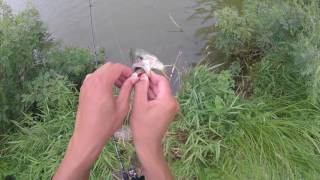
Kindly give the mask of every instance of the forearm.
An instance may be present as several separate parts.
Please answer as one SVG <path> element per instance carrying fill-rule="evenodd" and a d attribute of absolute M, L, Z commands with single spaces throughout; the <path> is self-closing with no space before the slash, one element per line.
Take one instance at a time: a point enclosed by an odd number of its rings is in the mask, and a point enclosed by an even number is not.
<path fill-rule="evenodd" d="M 74 134 L 70 141 L 65 155 L 54 177 L 53 176 L 53 180 L 66 180 L 64 179 L 73 180 L 83 180 L 88 179 L 90 173 L 90 169 L 93 164 L 98 157 L 103 148 L 103 144 L 89 145 L 87 144 L 89 143 L 83 143 L 86 141 L 83 139 L 81 139 L 75 135 Z"/>
<path fill-rule="evenodd" d="M 170 171 L 169 167 L 164 157 L 162 147 L 160 143 L 157 145 L 141 147 L 136 147 L 138 156 L 141 163 L 142 163 L 143 169 L 144 174 L 147 180 L 172 180 L 173 178 Z"/>

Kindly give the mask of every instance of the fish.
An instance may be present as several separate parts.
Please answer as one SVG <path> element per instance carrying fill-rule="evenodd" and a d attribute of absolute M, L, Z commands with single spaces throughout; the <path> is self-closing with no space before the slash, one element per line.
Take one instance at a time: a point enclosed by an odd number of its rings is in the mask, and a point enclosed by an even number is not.
<path fill-rule="evenodd" d="M 133 137 L 131 129 L 127 126 L 123 125 L 125 126 L 123 126 L 115 132 L 113 136 L 114 136 L 114 138 L 118 141 L 131 141 Z"/>
<path fill-rule="evenodd" d="M 157 71 L 165 75 L 165 66 L 158 58 L 158 57 L 142 49 L 137 49 L 135 50 L 130 52 L 131 59 L 133 63 L 132 66 L 133 71 L 139 74 L 144 73 L 145 73 L 149 76 L 152 70 L 153 71 Z"/>

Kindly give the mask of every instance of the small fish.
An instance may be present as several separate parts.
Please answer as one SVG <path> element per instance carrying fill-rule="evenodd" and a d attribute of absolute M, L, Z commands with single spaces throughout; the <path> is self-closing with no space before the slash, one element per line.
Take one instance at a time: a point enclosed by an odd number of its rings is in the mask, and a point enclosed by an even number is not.
<path fill-rule="evenodd" d="M 118 129 L 114 134 L 114 138 L 118 141 L 128 141 L 132 140 L 132 133 L 131 129 L 127 126 L 122 126 L 122 128 Z"/>
<path fill-rule="evenodd" d="M 150 75 L 151 70 L 155 70 L 165 74 L 165 66 L 155 55 L 151 54 L 146 51 L 142 49 L 138 49 L 133 52 L 131 50 L 131 59 L 133 60 L 133 64 L 132 67 L 135 72 L 141 73 L 141 71 L 147 73 L 145 74 Z"/>

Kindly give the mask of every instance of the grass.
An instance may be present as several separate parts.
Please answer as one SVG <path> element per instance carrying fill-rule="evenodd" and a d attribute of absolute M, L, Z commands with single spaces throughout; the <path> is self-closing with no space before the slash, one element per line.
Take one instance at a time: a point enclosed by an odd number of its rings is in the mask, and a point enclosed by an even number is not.
<path fill-rule="evenodd" d="M 220 49 L 232 61 L 232 65 L 225 70 L 217 70 L 211 66 L 201 65 L 192 68 L 186 73 L 177 97 L 181 106 L 181 111 L 171 126 L 164 141 L 166 157 L 177 179 L 297 179 L 318 179 L 320 175 L 320 110 L 318 94 L 319 70 L 319 22 L 313 21 L 314 17 L 319 17 L 317 1 L 295 2 L 284 1 L 281 3 L 270 0 L 259 3 L 251 0 L 246 0 L 240 12 L 233 8 L 226 8 L 219 11 L 220 23 L 217 28 L 221 30 L 208 40 L 208 45 Z M 11 131 L 0 132 L 0 178 L 11 175 L 19 179 L 51 179 L 62 158 L 73 129 L 75 117 L 78 93 L 76 86 L 69 81 L 78 82 L 88 69 L 84 66 L 83 57 L 89 62 L 91 56 L 86 50 L 66 49 L 48 55 L 49 59 L 65 57 L 73 62 L 68 63 L 53 61 L 48 64 L 52 66 L 38 72 L 39 76 L 30 78 L 24 87 L 24 94 L 19 94 L 19 104 L 23 105 L 23 115 L 7 123 L 14 126 Z M 90 174 L 91 179 L 110 179 L 121 169 L 111 141 L 105 147 Z M 126 168 L 130 166 L 134 152 L 134 146 L 129 142 L 118 142 Z M 244 96 L 239 90 L 239 84 L 244 78 L 248 78 L 250 92 Z M 16 55 L 7 59 L 22 60 L 14 53 L 8 53 Z M 211 19 L 213 11 L 203 11 Z M 7 46 L 5 52 L 14 51 Z M 29 61 L 33 63 L 34 57 L 30 55 Z M 11 15 L 4 23 L 10 22 Z M 259 52 L 259 56 L 253 56 L 256 52 Z M 256 8 L 262 8 L 257 11 L 252 11 Z M 3 82 L 13 82 L 9 79 Z M 295 15 L 289 17 L 291 12 Z M 201 15 L 203 9 L 199 9 Z M 11 74 L 11 68 L 7 68 Z M 23 51 L 28 54 L 29 50 Z"/>
<path fill-rule="evenodd" d="M 227 70 L 216 74 L 210 67 L 201 65 L 194 68 L 186 75 L 183 87 L 178 96 L 181 106 L 181 111 L 176 121 L 172 124 L 164 142 L 166 156 L 177 179 L 189 179 L 193 177 L 200 179 L 315 179 L 320 176 L 320 121 L 320 107 L 310 103 L 302 85 L 304 81 L 287 82 L 301 91 L 290 91 L 283 88 L 281 96 L 277 91 L 273 95 L 260 92 L 247 99 L 237 96 L 234 90 L 233 72 Z M 31 87 L 46 93 L 40 93 L 24 95 L 26 102 L 41 104 L 38 114 L 25 114 L 23 121 L 15 123 L 19 127 L 19 131 L 7 137 L 1 158 L 3 175 L 13 174 L 19 179 L 49 179 L 54 173 L 62 157 L 73 129 L 77 99 L 73 86 L 66 79 L 59 77 L 48 76 L 36 80 L 38 85 Z M 117 160 L 112 143 L 108 143 L 92 170 L 91 179 L 111 178 L 114 173 L 118 171 L 120 166 Z M 119 143 L 127 168 L 130 164 L 129 158 L 135 153 L 131 143 Z M 272 85 L 277 88 L 276 81 L 264 90 L 271 92 Z M 289 73 L 284 71 L 275 71 L 280 77 Z M 260 79 L 256 86 L 265 87 L 264 81 Z M 272 77 L 276 77 L 275 73 Z"/>
<path fill-rule="evenodd" d="M 50 179 L 53 175 L 62 159 L 73 130 L 76 111 L 78 94 L 75 86 L 62 76 L 52 73 L 38 77 L 30 86 L 32 94 L 24 94 L 24 104 L 30 104 L 30 108 L 35 104 L 39 107 L 38 112 L 25 114 L 22 120 L 13 122 L 18 128 L 18 132 L 9 134 L 7 137 L 3 138 L 1 143 L 3 147 L 0 158 L 0 167 L 4 167 L 0 172 L 0 178 L 9 175 L 13 175 L 18 179 Z M 120 165 L 116 157 L 112 140 L 105 147 L 101 155 L 92 169 L 91 175 L 91 179 L 97 179 L 106 178 L 111 179 L 111 176 L 119 171 Z M 123 156 L 123 160 L 128 168 L 130 162 L 128 158 L 132 156 L 134 150 L 131 143 L 119 142 Z"/>
<path fill-rule="evenodd" d="M 320 140 L 320 107 L 311 104 L 306 98 L 306 93 L 300 94 L 300 98 L 291 99 L 291 92 L 277 97 L 263 95 L 246 99 L 241 98 L 234 94 L 232 77 L 230 71 L 225 71 L 219 74 L 212 73 L 207 66 L 200 66 L 192 70 L 186 78 L 185 87 L 179 95 L 181 106 L 181 113 L 172 126 L 166 142 L 166 152 L 170 158 L 176 175 L 180 179 L 188 179 L 195 176 L 201 179 L 210 179 L 214 178 L 223 179 L 317 179 L 320 175 Z"/>

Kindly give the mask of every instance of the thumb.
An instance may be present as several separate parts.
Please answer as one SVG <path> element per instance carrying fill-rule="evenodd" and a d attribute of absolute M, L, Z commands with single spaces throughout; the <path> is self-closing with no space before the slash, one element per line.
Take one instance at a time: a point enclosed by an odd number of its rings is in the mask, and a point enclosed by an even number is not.
<path fill-rule="evenodd" d="M 138 105 L 140 106 L 147 103 L 148 101 L 148 97 L 149 81 L 148 76 L 146 74 L 142 74 L 140 77 L 140 79 L 135 85 L 135 90 L 134 105 Z"/>
<path fill-rule="evenodd" d="M 137 74 L 134 74 L 126 80 L 125 81 L 122 86 L 120 90 L 119 94 L 117 98 L 117 103 L 121 108 L 125 108 L 129 104 L 130 96 L 133 86 L 138 80 Z"/>

